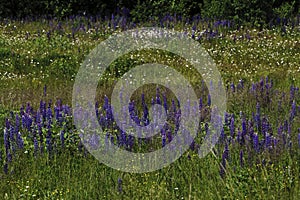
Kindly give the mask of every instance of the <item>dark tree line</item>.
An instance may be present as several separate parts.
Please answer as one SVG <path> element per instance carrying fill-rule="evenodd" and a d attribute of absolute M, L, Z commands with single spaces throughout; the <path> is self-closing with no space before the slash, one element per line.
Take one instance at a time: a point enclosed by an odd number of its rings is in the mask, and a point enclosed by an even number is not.
<path fill-rule="evenodd" d="M 291 18 L 299 15 L 299 10 L 300 0 L 201 0 L 197 1 L 193 0 L 147 0 L 143 1 L 125 0 L 46 0 L 0 0 L 0 17 L 3 18 L 17 18 L 16 19 L 28 17 L 56 17 L 61 18 L 72 15 L 97 15 L 103 17 L 115 14 L 125 15 L 133 20 L 140 21 L 148 20 L 150 18 L 148 17 L 157 18 L 167 15 L 167 14 L 187 17 L 191 17 L 197 15 L 201 15 L 202 17 L 213 18 L 231 19 L 243 22 L 260 23 L 267 23 L 277 17 L 284 18 Z"/>

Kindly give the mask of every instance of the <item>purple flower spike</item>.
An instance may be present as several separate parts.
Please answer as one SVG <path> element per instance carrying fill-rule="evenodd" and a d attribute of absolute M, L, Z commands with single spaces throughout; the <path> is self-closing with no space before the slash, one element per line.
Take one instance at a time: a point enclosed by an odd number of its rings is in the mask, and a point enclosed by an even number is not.
<path fill-rule="evenodd" d="M 211 97 L 209 93 L 208 95 L 208 104 L 207 102 L 208 106 L 211 106 Z"/>
<path fill-rule="evenodd" d="M 234 83 L 231 83 L 230 86 L 232 92 L 235 92 L 235 87 Z"/>
<path fill-rule="evenodd" d="M 234 118 L 234 115 L 232 115 L 230 125 L 230 134 L 233 139 L 235 132 Z"/>
<path fill-rule="evenodd" d="M 120 178 L 118 178 L 118 190 L 121 194 L 122 190 L 122 179 Z"/>
<path fill-rule="evenodd" d="M 243 167 L 244 165 L 243 151 L 242 149 L 240 152 L 240 166 Z"/>
<path fill-rule="evenodd" d="M 258 154 L 259 150 L 259 138 L 257 134 L 253 134 L 253 147 L 254 149 Z"/>
<path fill-rule="evenodd" d="M 226 143 L 225 146 L 222 156 L 222 159 L 220 169 L 220 174 L 223 179 L 225 175 L 226 165 L 226 161 L 228 161 L 229 157 L 229 151 L 228 146 Z"/>

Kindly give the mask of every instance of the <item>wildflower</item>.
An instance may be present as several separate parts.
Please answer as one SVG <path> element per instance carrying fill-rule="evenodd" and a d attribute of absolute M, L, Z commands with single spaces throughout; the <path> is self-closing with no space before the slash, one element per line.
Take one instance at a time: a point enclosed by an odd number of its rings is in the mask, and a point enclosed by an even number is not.
<path fill-rule="evenodd" d="M 257 134 L 253 134 L 253 147 L 256 152 L 259 152 L 259 138 Z"/>
<path fill-rule="evenodd" d="M 208 101 L 207 105 L 210 106 L 211 106 L 211 97 L 209 93 L 208 96 Z"/>
<path fill-rule="evenodd" d="M 201 111 L 203 107 L 203 103 L 202 96 L 199 100 L 199 110 Z M 173 104 L 173 101 L 172 102 Z"/>
<path fill-rule="evenodd" d="M 231 118 L 230 127 L 230 134 L 233 139 L 235 132 L 234 118 L 234 113 Z"/>
<path fill-rule="evenodd" d="M 226 142 L 225 147 L 222 155 L 222 159 L 220 167 L 220 174 L 223 179 L 225 175 L 226 165 L 227 160 L 228 162 L 229 156 L 229 152 L 228 145 Z"/>
<path fill-rule="evenodd" d="M 122 193 L 122 179 L 120 178 L 118 178 L 118 192 Z"/>
<path fill-rule="evenodd" d="M 244 165 L 243 154 L 243 150 L 241 150 L 240 153 L 240 166 L 243 167 Z"/>

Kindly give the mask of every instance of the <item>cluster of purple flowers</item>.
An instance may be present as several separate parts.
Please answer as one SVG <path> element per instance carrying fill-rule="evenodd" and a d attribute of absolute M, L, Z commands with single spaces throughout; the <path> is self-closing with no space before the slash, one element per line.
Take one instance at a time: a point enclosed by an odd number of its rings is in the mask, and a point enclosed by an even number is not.
<path fill-rule="evenodd" d="M 228 146 L 232 146 L 232 154 L 236 153 L 236 149 L 240 149 L 240 165 L 242 168 L 245 164 L 245 154 L 248 154 L 247 163 L 251 165 L 258 162 L 253 155 L 259 155 L 267 153 L 271 162 L 281 153 L 288 151 L 289 152 L 299 149 L 300 145 L 300 129 L 298 129 L 299 123 L 298 117 L 300 112 L 300 106 L 297 106 L 296 102 L 299 101 L 299 87 L 290 86 L 290 94 L 286 95 L 284 92 L 280 93 L 276 90 L 273 89 L 273 82 L 266 77 L 265 79 L 262 78 L 259 82 L 253 83 L 249 90 L 247 90 L 247 98 L 252 98 L 254 103 L 256 104 L 255 109 L 250 116 L 246 117 L 245 113 L 241 112 L 239 117 L 237 117 L 233 114 L 227 113 L 225 115 L 225 124 L 224 129 L 228 130 L 229 134 L 223 134 L 219 142 L 225 144 L 222 157 L 220 172 L 221 176 L 224 177 L 227 162 L 228 162 L 230 151 Z M 232 83 L 229 90 L 231 94 L 236 95 L 243 93 L 245 90 L 235 90 L 236 86 Z M 267 108 L 273 109 L 273 113 L 269 112 L 265 113 L 262 112 L 262 108 L 269 109 Z M 276 100 L 279 104 L 277 111 L 270 105 L 276 105 Z M 271 113 L 277 115 L 271 123 L 272 118 Z M 282 101 L 286 102 L 285 106 L 282 105 Z M 238 84 L 237 88 L 242 88 Z M 276 98 L 276 96 L 281 98 Z M 240 124 L 239 126 L 236 122 Z"/>
<path fill-rule="evenodd" d="M 10 118 L 7 118 L 4 129 L 4 152 L 5 156 L 4 165 L 4 170 L 7 174 L 7 167 L 17 152 L 25 152 L 27 153 L 32 150 L 30 149 L 29 145 L 26 146 L 25 144 L 33 144 L 33 155 L 36 156 L 39 154 L 47 153 L 45 151 L 50 155 L 53 149 L 53 144 L 55 147 L 58 143 L 58 141 L 54 141 L 55 134 L 59 134 L 57 133 L 60 132 L 60 141 L 62 148 L 65 143 L 65 138 L 64 133 L 66 132 L 69 125 L 72 122 L 70 117 L 71 113 L 70 107 L 66 105 L 62 105 L 61 100 L 57 100 L 56 104 L 54 106 L 54 110 L 51 99 L 48 104 L 41 99 L 39 108 L 36 112 L 30 104 L 31 103 L 27 103 L 26 107 L 22 106 L 19 112 L 11 112 Z"/>
<path fill-rule="evenodd" d="M 97 35 L 103 32 L 108 33 L 118 30 L 126 30 L 135 28 L 141 25 L 135 23 L 129 18 L 128 11 L 124 11 L 104 18 L 100 16 L 72 16 L 65 18 L 64 22 L 60 21 L 55 18 L 47 18 L 49 28 L 45 33 L 49 41 L 55 33 L 64 34 L 73 39 L 75 39 L 77 34 L 84 34 L 92 31 Z M 203 18 L 199 15 L 189 18 L 185 18 L 179 15 L 172 15 L 168 14 L 163 16 L 158 20 L 150 17 L 148 22 L 154 27 L 170 28 L 172 29 L 181 24 L 185 26 L 191 27 L 191 37 L 196 40 L 211 39 L 223 37 L 227 32 L 229 30 L 238 30 L 241 28 L 241 24 L 237 23 L 232 20 L 220 20 L 205 18 Z M 300 14 L 297 18 L 289 20 L 277 18 L 276 20 L 270 22 L 269 28 L 280 27 L 283 34 L 287 33 L 286 28 L 288 26 L 293 29 L 299 25 Z M 232 39 L 235 41 L 239 39 L 251 41 L 252 37 L 247 31 L 243 34 L 238 36 L 234 35 Z M 28 39 L 31 33 L 26 32 L 25 38 Z M 38 35 L 41 36 L 41 31 L 38 31 Z"/>
<path fill-rule="evenodd" d="M 300 98 L 299 88 L 291 86 L 289 94 L 276 92 L 273 86 L 273 82 L 267 78 L 263 78 L 259 82 L 251 84 L 248 89 L 242 80 L 236 85 L 232 83 L 227 88 L 228 95 L 236 98 L 240 95 L 245 95 L 249 98 L 253 98 L 253 106 L 249 105 L 248 109 L 232 112 L 233 113 L 226 112 L 220 137 L 216 148 L 221 156 L 221 164 L 220 173 L 223 178 L 225 176 L 227 164 L 231 162 L 230 155 L 235 153 L 237 148 L 239 153 L 240 166 L 244 166 L 250 163 L 256 162 L 254 155 L 260 155 L 266 152 L 270 155 L 275 157 L 284 151 L 291 151 L 296 149 L 300 149 L 300 128 L 298 127 L 300 108 L 296 103 Z M 193 105 L 180 105 L 179 101 L 172 99 L 171 100 L 157 88 L 155 96 L 147 104 L 144 93 L 141 96 L 141 101 L 140 106 L 132 100 L 129 104 L 128 107 L 124 108 L 124 113 L 118 113 L 118 115 L 126 114 L 124 123 L 135 123 L 139 126 L 148 126 L 151 122 L 149 115 L 149 106 L 156 104 L 160 104 L 167 115 L 167 120 L 165 124 L 161 129 L 159 134 L 150 138 L 137 138 L 120 129 L 115 121 L 115 117 L 108 97 L 105 97 L 101 107 L 96 101 L 95 109 L 98 122 L 105 132 L 104 135 L 95 135 L 89 138 L 89 144 L 96 149 L 103 143 L 107 149 L 112 143 L 129 151 L 138 151 L 142 148 L 147 147 L 150 152 L 154 148 L 160 148 L 171 142 L 179 130 L 182 111 L 197 112 L 201 113 L 201 123 L 205 125 L 203 130 L 200 126 L 197 136 L 201 137 L 210 134 L 209 127 L 211 100 L 209 95 L 200 97 L 198 109 Z M 26 107 L 22 106 L 19 112 L 13 113 L 6 120 L 3 137 L 4 145 L 2 149 L 4 153 L 0 152 L 3 163 L 4 170 L 7 174 L 9 164 L 19 150 L 32 152 L 33 156 L 38 156 L 44 154 L 50 155 L 56 152 L 60 148 L 65 149 L 67 144 L 77 148 L 82 149 L 83 144 L 80 140 L 80 136 L 73 126 L 70 107 L 62 104 L 62 100 L 58 100 L 55 104 L 41 100 L 39 108 L 35 111 L 32 106 L 28 103 Z M 278 100 L 278 119 L 273 119 L 269 112 L 264 112 L 268 106 L 275 105 Z M 197 151 L 201 143 L 196 137 L 189 147 L 193 151 Z M 190 145 L 190 138 L 184 138 L 181 142 L 188 142 Z M 32 149 L 25 145 L 25 141 L 33 147 Z M 71 142 L 70 137 L 78 137 Z M 274 93 L 280 99 L 273 97 Z M 285 107 L 280 103 L 285 102 Z M 123 98 L 122 93 L 119 98 Z M 285 110 L 287 114 L 282 114 Z M 206 117 L 202 116 L 207 113 Z"/>

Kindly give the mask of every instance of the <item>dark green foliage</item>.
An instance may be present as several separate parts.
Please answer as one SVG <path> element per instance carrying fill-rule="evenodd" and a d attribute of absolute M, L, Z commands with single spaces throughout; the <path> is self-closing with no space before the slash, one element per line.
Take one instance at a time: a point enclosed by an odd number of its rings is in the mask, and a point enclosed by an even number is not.
<path fill-rule="evenodd" d="M 204 17 L 213 18 L 224 19 L 224 18 L 228 19 L 233 20 L 238 23 L 248 24 L 253 25 L 257 27 L 261 27 L 266 24 L 272 21 L 277 17 L 284 18 L 291 18 L 296 15 L 299 11 L 299 4 L 297 1 L 289 0 L 281 1 L 273 0 L 269 1 L 249 0 L 245 1 L 239 0 L 226 0 L 222 1 L 216 0 L 204 0 L 203 8 L 201 12 Z"/>
<path fill-rule="evenodd" d="M 131 13 L 133 20 L 138 21 L 143 21 L 148 20 L 151 18 L 161 18 L 167 15 L 175 15 L 179 16 L 188 17 L 198 14 L 200 14 L 200 10 L 202 3 L 202 1 L 185 0 L 157 0 L 151 1 L 147 0 L 149 1 L 137 1 L 137 5 L 135 6 L 131 12 Z"/>
<path fill-rule="evenodd" d="M 190 0 L 148 0 L 144 1 L 122 0 L 115 0 L 111 1 L 105 0 L 72 0 L 68 1 L 60 0 L 15 0 L 11 1 L 4 1 L 0 2 L 0 18 L 19 18 L 43 16 L 49 16 L 61 18 L 72 15 L 81 15 L 109 17 L 113 14 L 129 17 L 135 22 L 137 22 L 161 19 L 167 15 L 180 16 L 189 18 L 196 15 L 200 15 L 205 18 L 229 19 L 234 20 L 238 23 L 253 25 L 257 27 L 261 27 L 266 24 L 273 21 L 278 17 L 287 19 L 299 14 L 299 1 L 293 0 L 286 0 L 282 1 L 276 0 L 267 1 L 253 0 L 203 0 L 198 1 Z"/>

